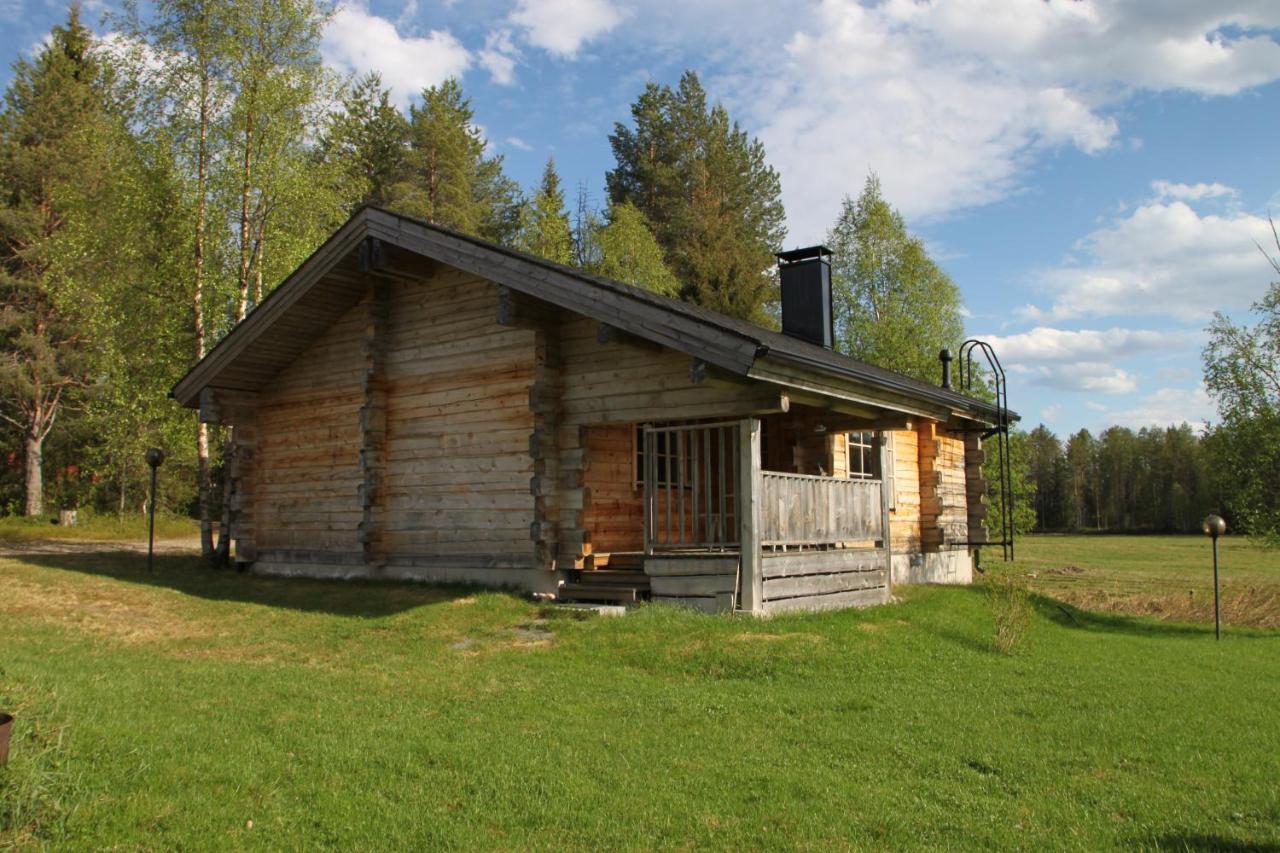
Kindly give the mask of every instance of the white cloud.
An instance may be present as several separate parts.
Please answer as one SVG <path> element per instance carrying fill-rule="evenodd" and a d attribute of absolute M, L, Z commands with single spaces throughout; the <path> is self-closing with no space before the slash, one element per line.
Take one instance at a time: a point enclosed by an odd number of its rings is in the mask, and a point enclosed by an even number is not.
<path fill-rule="evenodd" d="M 1063 363 L 1071 364 L 1085 360 L 1108 360 L 1154 350 L 1179 348 L 1187 343 L 1187 334 L 1152 330 L 1116 328 L 1104 330 L 1068 330 L 1042 326 L 1014 335 L 985 337 L 1003 360 L 1012 362 Z"/>
<path fill-rule="evenodd" d="M 490 74 L 492 80 L 499 85 L 508 86 L 515 82 L 515 66 L 520 53 L 512 42 L 510 30 L 500 29 L 489 33 L 486 37 L 484 48 L 476 54 L 480 63 Z"/>
<path fill-rule="evenodd" d="M 1040 274 L 1040 284 L 1054 299 L 1048 310 L 1026 305 L 1021 311 L 1024 317 L 1037 320 L 1106 315 L 1167 315 L 1187 321 L 1203 322 L 1213 310 L 1239 310 L 1261 297 L 1273 274 L 1257 247 L 1271 241 L 1270 226 L 1266 218 L 1238 211 L 1221 214 L 1201 214 L 1185 201 L 1154 201 L 1144 204 L 1087 235 L 1074 246 L 1079 259 Z M 1201 192 L 1201 198 L 1212 198 L 1211 193 L 1190 187 L 1184 193 Z"/>
<path fill-rule="evenodd" d="M 1157 180 L 1152 182 L 1151 186 L 1156 195 L 1156 199 L 1161 201 L 1178 200 L 1191 202 L 1224 197 L 1234 199 L 1240 195 L 1236 189 L 1218 182 L 1189 184 L 1172 182 L 1165 180 Z"/>
<path fill-rule="evenodd" d="M 1134 392 L 1139 387 L 1136 378 L 1129 372 L 1106 361 L 1082 361 L 1071 364 L 1057 363 L 1010 363 L 1003 357 L 1008 373 L 1039 385 L 1063 391 L 1091 392 L 1109 394 L 1125 394 Z"/>
<path fill-rule="evenodd" d="M 378 71 L 397 104 L 403 108 L 424 88 L 435 85 L 452 76 L 460 76 L 471 65 L 472 57 L 465 47 L 449 31 L 435 30 L 422 37 L 402 36 L 391 21 L 372 14 L 364 3 L 353 3 L 337 9 L 325 30 L 321 47 L 322 55 L 328 64 L 342 71 L 357 72 Z"/>
<path fill-rule="evenodd" d="M 504 140 L 506 144 L 514 148 L 524 151 L 531 151 L 533 146 L 517 136 L 509 136 Z"/>
<path fill-rule="evenodd" d="M 1052 2 L 1039 0 L 886 0 L 869 6 L 855 0 L 824 0 L 800 22 L 781 4 L 739 9 L 711 0 L 695 10 L 681 9 L 657 17 L 670 29 L 703 37 L 714 16 L 730 16 L 737 24 L 729 70 L 711 82 L 764 143 L 771 161 L 780 170 L 793 238 L 808 239 L 822 234 L 834 219 L 842 192 L 857 192 L 868 170 L 879 172 L 887 196 L 910 218 L 937 217 L 989 203 L 1019 191 L 1027 169 L 1041 151 L 1066 146 L 1094 155 L 1120 142 L 1120 127 L 1113 113 L 1135 91 L 1184 90 L 1206 95 L 1231 94 L 1280 78 L 1280 45 L 1260 28 L 1280 26 L 1280 4 L 1256 0 L 1169 4 L 1163 0 Z M 793 32 L 780 53 L 774 33 Z M 636 14 L 637 26 L 655 15 Z"/>
<path fill-rule="evenodd" d="M 1054 403 L 1048 406 L 1040 411 L 1041 421 L 1047 423 L 1052 423 L 1056 421 L 1061 412 L 1062 408 L 1061 404 Z"/>
<path fill-rule="evenodd" d="M 611 30 L 622 21 L 622 14 L 607 0 L 519 0 L 510 17 L 511 22 L 524 30 L 530 44 L 562 57 L 573 57 L 583 44 Z"/>
<path fill-rule="evenodd" d="M 1136 429 L 1144 427 L 1163 427 L 1187 422 L 1198 429 L 1206 427 L 1213 414 L 1212 400 L 1202 385 L 1192 388 L 1164 387 L 1140 399 L 1138 405 L 1108 412 L 1108 422 Z"/>

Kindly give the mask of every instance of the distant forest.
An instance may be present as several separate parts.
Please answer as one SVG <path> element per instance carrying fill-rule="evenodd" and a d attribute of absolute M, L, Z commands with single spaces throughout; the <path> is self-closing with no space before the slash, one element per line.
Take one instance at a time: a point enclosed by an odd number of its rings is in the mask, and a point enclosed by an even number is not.
<path fill-rule="evenodd" d="M 1019 468 L 1020 527 L 1025 531 L 1056 532 L 1098 531 L 1175 533 L 1197 531 L 1206 510 L 1221 506 L 1221 489 L 1211 475 L 1209 443 L 1187 424 L 1176 427 L 1132 429 L 1118 426 L 1109 427 L 1096 436 L 1085 428 L 1063 440 L 1043 425 L 1014 436 L 1014 456 Z"/>

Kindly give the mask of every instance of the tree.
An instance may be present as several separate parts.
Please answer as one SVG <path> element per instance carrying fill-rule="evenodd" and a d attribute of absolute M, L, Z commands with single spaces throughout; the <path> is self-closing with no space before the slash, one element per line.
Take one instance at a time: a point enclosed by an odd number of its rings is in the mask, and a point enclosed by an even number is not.
<path fill-rule="evenodd" d="M 410 131 L 409 124 L 403 115 L 390 101 L 390 93 L 377 72 L 370 72 L 357 80 L 342 100 L 341 109 L 330 113 L 326 129 L 320 143 L 320 157 L 344 172 L 347 181 L 355 190 L 352 209 L 362 204 L 385 206 L 391 202 L 394 184 L 404 179 Z"/>
<path fill-rule="evenodd" d="M 1034 491 L 1034 508 L 1036 516 L 1036 529 L 1043 531 L 1068 529 L 1069 525 L 1067 519 L 1067 474 L 1062 444 L 1056 435 L 1042 424 L 1028 433 L 1025 440 L 1029 462 L 1028 477 Z"/>
<path fill-rule="evenodd" d="M 101 180 L 92 140 L 109 121 L 102 92 L 102 71 L 92 51 L 92 38 L 73 5 L 66 25 L 53 28 L 50 40 L 33 61 L 18 60 L 0 119 L 0 304 L 0 387 L 3 391 L 0 415 L 22 433 L 24 460 L 24 513 L 29 516 L 43 513 L 43 446 L 72 393 L 89 382 L 88 342 L 76 313 L 76 301 L 59 280 L 54 269 L 54 243 L 65 222 L 64 194 L 74 184 Z"/>
<path fill-rule="evenodd" d="M 590 269 L 601 275 L 668 296 L 678 297 L 681 285 L 664 262 L 662 250 L 648 225 L 642 212 L 628 201 L 610 207 L 607 224 L 598 228 L 594 240 L 599 249 L 599 258 Z"/>
<path fill-rule="evenodd" d="M 944 347 L 956 348 L 964 334 L 959 288 L 929 256 L 922 242 L 908 232 L 903 216 L 883 198 L 878 178 L 872 173 L 858 199 L 845 197 L 840 214 L 826 241 L 834 253 L 832 277 L 837 349 L 855 358 L 883 366 L 932 383 L 938 375 L 937 353 Z"/>
<path fill-rule="evenodd" d="M 502 174 L 502 156 L 484 157 L 486 145 L 481 130 L 474 124 L 474 112 L 458 81 L 450 78 L 438 86 L 429 87 L 422 92 L 422 104 L 410 107 L 409 151 L 405 176 L 392 190 L 390 206 L 407 215 L 419 217 L 443 226 L 505 244 L 511 243 L 519 229 L 521 200 L 518 185 Z"/>
<path fill-rule="evenodd" d="M 539 190 L 525 206 L 521 230 L 517 242 L 517 248 L 554 262 L 566 265 L 572 263 L 574 254 L 573 237 L 568 213 L 565 209 L 565 200 L 553 159 L 548 158 Z"/>
<path fill-rule="evenodd" d="M 211 272 L 216 272 L 218 241 L 210 239 L 209 224 L 223 219 L 219 212 L 209 210 L 213 201 L 211 171 L 220 164 L 228 133 L 225 110 L 230 95 L 225 82 L 231 16 L 226 0 L 157 0 L 148 24 L 142 25 L 133 9 L 125 27 L 137 49 L 131 53 L 133 72 L 144 83 L 150 107 L 145 130 L 153 145 L 167 149 L 182 185 L 181 202 L 186 227 L 174 233 L 189 239 L 190 265 L 179 279 L 189 282 L 185 293 L 191 319 L 191 354 L 193 363 L 205 357 L 210 337 L 209 306 L 221 303 L 216 287 L 211 287 Z M 197 489 L 202 551 L 206 558 L 213 557 L 212 514 L 213 492 L 209 426 L 196 419 Z"/>
<path fill-rule="evenodd" d="M 1208 330 L 1210 339 L 1203 352 L 1205 385 L 1216 403 L 1221 421 L 1209 436 L 1208 447 L 1224 509 L 1239 530 L 1280 542 L 1280 490 L 1275 487 L 1280 478 L 1280 281 L 1272 283 L 1265 297 L 1251 307 L 1258 321 L 1253 326 L 1236 324 L 1218 312 Z M 1273 268 L 1280 274 L 1280 258 L 1267 256 Z M 1275 240 L 1280 250 L 1280 235 Z"/>
<path fill-rule="evenodd" d="M 681 298 L 745 319 L 765 321 L 764 307 L 775 287 L 773 256 L 786 236 L 779 175 L 767 164 L 763 145 L 732 122 L 723 106 L 708 107 L 706 95 L 695 72 L 686 71 L 676 89 L 650 83 L 632 106 L 634 129 L 618 123 L 610 139 L 617 166 L 605 176 L 612 204 L 631 203 L 644 214 L 664 252 L 666 263 L 681 283 Z"/>

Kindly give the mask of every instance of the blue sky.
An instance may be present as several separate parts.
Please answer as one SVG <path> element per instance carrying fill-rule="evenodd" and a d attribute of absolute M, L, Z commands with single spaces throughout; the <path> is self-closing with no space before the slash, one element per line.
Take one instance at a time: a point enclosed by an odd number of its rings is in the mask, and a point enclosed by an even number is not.
<path fill-rule="evenodd" d="M 422 86 L 460 76 L 493 149 L 505 156 L 509 174 L 531 187 L 551 155 L 570 189 L 583 182 L 599 203 L 612 159 L 606 136 L 649 79 L 673 84 L 685 68 L 697 69 L 711 95 L 765 144 L 770 161 L 781 172 L 792 247 L 822 241 L 844 194 L 858 194 L 869 169 L 878 172 L 887 195 L 962 288 L 970 333 L 992 340 L 1011 373 L 1011 402 L 1029 426 L 1042 421 L 1060 433 L 1118 423 L 1136 427 L 1213 418 L 1201 381 L 1199 350 L 1213 309 L 1242 319 L 1275 275 L 1254 243 L 1269 243 L 1268 211 L 1280 212 L 1280 3 L 1275 0 L 981 0 L 779 3 L 762 0 L 685 0 L 679 4 L 633 0 L 354 0 L 340 7 L 325 35 L 324 55 L 342 73 L 379 69 L 404 107 Z M 8 60 L 27 52 L 66 11 L 62 2 L 0 0 L 1 44 Z M 84 4 L 93 22 L 110 6 L 96 0 Z"/>

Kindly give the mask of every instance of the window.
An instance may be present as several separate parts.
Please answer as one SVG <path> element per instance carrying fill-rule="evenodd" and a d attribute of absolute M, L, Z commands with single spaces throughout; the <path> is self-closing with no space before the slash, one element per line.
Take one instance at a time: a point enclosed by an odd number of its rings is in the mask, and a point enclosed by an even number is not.
<path fill-rule="evenodd" d="M 687 440 L 685 432 L 653 432 L 654 454 L 654 463 L 656 471 L 656 486 L 665 487 L 676 487 L 680 485 L 679 469 L 680 445 L 681 439 Z M 634 455 L 634 484 L 637 489 L 644 486 L 646 468 L 645 461 L 645 441 L 644 428 L 638 425 L 633 433 Z M 691 458 L 686 446 L 686 451 L 684 455 L 685 469 L 683 481 L 685 487 L 690 488 L 692 483 Z"/>
<path fill-rule="evenodd" d="M 849 433 L 847 438 L 848 468 L 848 474 L 849 478 L 866 479 L 875 478 L 875 457 L 876 449 L 875 433 L 870 431 Z"/>
<path fill-rule="evenodd" d="M 877 433 L 869 431 L 849 433 L 847 439 L 849 478 L 871 479 L 879 475 L 887 493 L 890 510 L 896 510 L 896 448 L 893 432 L 889 431 L 883 433 L 885 441 L 885 471 L 879 471 Z"/>

